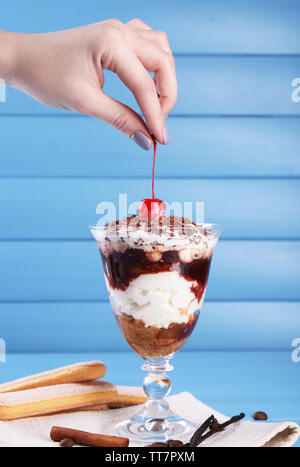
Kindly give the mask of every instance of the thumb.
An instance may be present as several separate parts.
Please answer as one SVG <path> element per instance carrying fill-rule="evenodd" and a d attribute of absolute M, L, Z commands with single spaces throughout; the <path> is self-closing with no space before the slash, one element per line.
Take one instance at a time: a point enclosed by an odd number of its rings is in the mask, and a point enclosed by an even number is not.
<path fill-rule="evenodd" d="M 148 129 L 143 119 L 132 109 L 126 105 L 108 96 L 102 92 L 96 91 L 93 90 L 91 97 L 88 101 L 85 112 L 90 116 L 100 119 L 111 125 L 128 136 L 137 144 L 145 150 L 149 150 L 152 145 L 152 139 Z"/>

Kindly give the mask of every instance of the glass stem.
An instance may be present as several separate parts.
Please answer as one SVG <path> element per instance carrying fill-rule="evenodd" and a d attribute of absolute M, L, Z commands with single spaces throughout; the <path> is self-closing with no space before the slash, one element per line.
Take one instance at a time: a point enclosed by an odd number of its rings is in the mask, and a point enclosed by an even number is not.
<path fill-rule="evenodd" d="M 165 429 L 166 419 L 170 417 L 171 414 L 168 403 L 165 399 L 170 392 L 171 388 L 171 381 L 166 372 L 173 370 L 173 366 L 169 364 L 169 357 L 165 358 L 147 358 L 145 363 L 142 367 L 142 369 L 148 372 L 148 373 L 144 380 L 143 386 L 144 390 L 148 397 L 148 400 L 144 407 L 144 413 L 147 414 L 147 419 L 145 422 L 145 426 L 146 430 L 156 432 L 161 431 Z"/>

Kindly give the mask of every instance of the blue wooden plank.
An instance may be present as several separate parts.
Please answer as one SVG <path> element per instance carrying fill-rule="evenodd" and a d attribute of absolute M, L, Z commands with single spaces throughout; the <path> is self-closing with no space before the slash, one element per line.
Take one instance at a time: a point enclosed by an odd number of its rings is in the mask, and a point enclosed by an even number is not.
<path fill-rule="evenodd" d="M 168 126 L 171 137 L 171 145 L 159 147 L 157 175 L 166 177 L 183 176 L 300 176 L 300 162 L 299 153 L 300 143 L 299 118 L 293 118 L 179 118 L 168 118 Z M 102 122 L 88 118 L 41 118 L 14 117 L 2 117 L 1 122 L 1 176 L 142 176 L 149 176 L 149 166 L 148 161 L 152 154 L 146 154 L 118 131 Z"/>
<path fill-rule="evenodd" d="M 41 2 L 30 0 L 23 2 L 12 0 L 1 5 L 1 26 L 8 29 L 27 32 L 44 32 L 50 30 L 63 29 L 114 17 L 126 22 L 135 17 L 140 17 L 156 29 L 164 29 L 168 32 L 172 46 L 176 52 L 249 53 L 299 53 L 299 32 L 300 12 L 298 0 L 253 0 L 249 2 L 241 2 L 237 0 L 229 0 L 225 2 L 221 0 L 187 0 L 183 2 L 179 0 L 167 1 L 152 0 L 151 6 L 138 0 L 132 0 L 126 3 L 120 0 L 112 0 L 108 3 L 97 0 L 73 0 L 71 8 L 69 2 L 62 3 L 58 0 L 45 0 Z"/>
<path fill-rule="evenodd" d="M 229 416 L 242 411 L 246 412 L 247 418 L 251 418 L 254 409 L 259 410 L 267 410 L 272 420 L 300 420 L 299 387 L 299 365 L 291 363 L 289 352 L 214 352 L 178 352 L 173 361 L 175 368 L 169 375 L 173 383 L 172 394 L 188 390 L 205 403 L 225 412 Z M 104 361 L 108 369 L 105 379 L 117 384 L 130 385 L 140 385 L 145 375 L 140 368 L 142 361 L 132 350 L 131 352 L 73 353 L 69 354 L 65 353 L 8 354 L 7 364 L 0 364 L 0 383 L 34 373 L 77 362 L 98 359 Z"/>
<path fill-rule="evenodd" d="M 0 301 L 38 301 L 56 300 L 79 301 L 102 300 L 107 298 L 96 242 L 75 242 L 0 242 L 1 272 L 1 278 Z M 211 300 L 267 300 L 271 301 L 286 300 L 300 300 L 299 278 L 300 272 L 300 241 L 222 241 L 219 245 L 215 254 L 208 289 L 207 298 Z"/>
<path fill-rule="evenodd" d="M 0 179 L 0 214 L 1 220 L 0 239 L 91 239 L 88 224 L 96 223 L 101 216 L 95 212 L 99 202 L 108 201 L 115 203 L 117 218 L 119 211 L 118 193 L 128 194 L 128 204 L 145 198 L 151 189 L 151 156 L 144 160 L 150 177 L 139 179 L 117 178 L 85 179 Z M 300 238 L 300 208 L 299 204 L 300 188 L 299 179 L 268 179 L 230 179 L 226 180 L 218 179 L 161 179 L 156 182 L 156 195 L 169 202 L 194 202 L 205 202 L 205 222 L 214 222 L 223 224 L 225 228 L 223 238 Z M 178 161 L 178 167 L 182 166 L 182 162 Z"/>
<path fill-rule="evenodd" d="M 299 76 L 300 56 L 271 57 L 263 56 L 259 57 L 207 56 L 179 56 L 176 61 L 177 72 L 179 85 L 179 100 L 172 114 L 232 115 L 300 115 L 300 105 L 293 102 L 290 95 L 294 89 L 291 85 L 293 79 Z M 39 113 L 64 114 L 64 111 L 44 106 L 18 91 L 7 89 L 7 103 L 1 104 L 0 110 L 1 114 L 14 113 Z M 105 92 L 138 110 L 137 106 L 132 95 L 129 91 L 113 73 L 107 72 L 106 77 Z"/>
<path fill-rule="evenodd" d="M 130 349 L 119 329 L 115 320 L 109 302 L 92 303 L 86 302 L 78 303 L 12 303 L 0 304 L 0 337 L 6 341 L 7 352 L 94 352 L 125 351 Z M 291 343 L 293 339 L 300 336 L 300 302 L 213 302 L 207 301 L 204 306 L 197 325 L 191 337 L 184 347 L 184 351 L 207 350 L 233 350 L 237 351 L 246 350 L 292 350 Z"/>

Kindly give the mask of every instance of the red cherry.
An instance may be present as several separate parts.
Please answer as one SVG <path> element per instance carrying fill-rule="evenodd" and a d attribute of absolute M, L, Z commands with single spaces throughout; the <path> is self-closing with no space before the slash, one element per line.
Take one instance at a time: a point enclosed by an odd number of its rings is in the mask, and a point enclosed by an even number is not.
<path fill-rule="evenodd" d="M 142 200 L 139 206 L 138 210 L 138 214 L 140 218 L 145 219 L 155 219 L 159 220 L 165 215 L 166 207 L 165 203 L 161 200 L 155 198 L 154 191 L 154 178 L 155 165 L 156 155 L 157 143 L 156 139 L 152 135 L 154 152 L 153 155 L 152 180 L 152 199 L 146 199 Z"/>
<path fill-rule="evenodd" d="M 146 199 L 142 200 L 139 206 L 138 210 L 138 214 L 140 218 L 144 219 L 148 219 L 149 217 L 153 219 L 159 219 L 163 217 L 165 213 L 166 209 L 166 207 L 165 203 L 161 200 L 154 198 L 152 199 Z"/>

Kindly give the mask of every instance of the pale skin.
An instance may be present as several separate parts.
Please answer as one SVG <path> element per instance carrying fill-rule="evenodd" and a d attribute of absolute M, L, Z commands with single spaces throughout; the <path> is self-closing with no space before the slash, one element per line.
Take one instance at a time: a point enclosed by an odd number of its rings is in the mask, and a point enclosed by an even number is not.
<path fill-rule="evenodd" d="M 0 78 L 4 79 L 7 85 L 28 94 L 38 101 L 49 106 L 81 113 L 103 120 L 127 135 L 145 149 L 149 149 L 152 145 L 151 132 L 160 144 L 168 144 L 169 136 L 165 121 L 177 101 L 177 84 L 174 60 L 167 36 L 164 32 L 153 30 L 141 20 L 135 19 L 126 24 L 114 19 L 105 21 L 73 29 L 41 34 L 21 34 L 0 30 Z M 133 109 L 105 94 L 103 90 L 105 69 L 115 72 L 133 94 L 145 119 L 139 116 Z M 154 79 L 150 76 L 149 72 L 154 72 Z"/>

